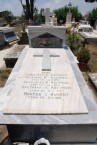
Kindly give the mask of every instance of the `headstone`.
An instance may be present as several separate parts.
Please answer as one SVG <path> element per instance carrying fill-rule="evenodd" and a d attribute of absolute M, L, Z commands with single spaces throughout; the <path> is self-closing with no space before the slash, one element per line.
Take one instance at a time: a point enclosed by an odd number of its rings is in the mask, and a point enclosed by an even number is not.
<path fill-rule="evenodd" d="M 49 8 L 45 8 L 47 9 L 42 13 L 46 18 L 45 23 L 45 25 L 39 26 L 30 26 L 28 27 L 29 45 L 31 49 L 32 47 L 35 48 L 57 48 L 55 47 L 59 48 L 63 47 L 63 46 L 65 43 L 66 39 L 65 35 L 66 31 L 65 26 L 60 26 L 62 27 L 58 26 L 50 25 L 49 20 L 50 16 L 53 16 L 54 14 L 52 11 L 51 13 Z"/>
<path fill-rule="evenodd" d="M 49 17 L 54 15 L 52 14 L 54 13 L 50 12 L 50 9 L 49 8 L 45 8 L 47 9 L 43 12 L 42 13 L 43 16 L 45 16 L 45 25 L 49 25 Z"/>
<path fill-rule="evenodd" d="M 67 13 L 66 20 L 66 24 L 69 28 L 71 26 L 72 18 L 72 14 L 71 13 Z"/>

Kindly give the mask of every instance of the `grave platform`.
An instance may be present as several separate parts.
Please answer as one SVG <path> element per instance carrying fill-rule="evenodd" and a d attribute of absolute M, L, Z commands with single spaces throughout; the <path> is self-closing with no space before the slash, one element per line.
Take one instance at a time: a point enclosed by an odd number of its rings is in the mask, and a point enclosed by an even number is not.
<path fill-rule="evenodd" d="M 89 78 L 96 90 L 97 90 L 97 73 L 91 73 L 93 74 L 89 74 Z"/>
<path fill-rule="evenodd" d="M 67 55 L 73 72 L 74 72 L 76 80 L 77 80 L 82 96 L 83 99 L 87 109 L 85 109 L 86 113 L 80 113 L 80 112 L 76 114 L 75 113 L 71 114 L 72 113 L 64 114 L 26 114 L 4 114 L 5 107 L 9 100 L 8 96 L 12 91 L 13 86 L 15 85 L 16 79 L 18 76 L 21 69 L 20 69 L 24 64 L 25 59 L 24 59 L 28 51 L 28 49 L 32 49 L 27 46 L 26 47 L 21 54 L 19 59 L 16 64 L 4 88 L 0 97 L 0 124 L 4 124 L 7 125 L 8 130 L 11 137 L 12 141 L 25 142 L 30 142 L 34 143 L 36 139 L 43 137 L 47 138 L 52 144 L 55 143 L 55 144 L 62 143 L 92 143 L 96 142 L 97 134 L 97 106 L 93 98 L 79 69 L 72 53 L 68 47 L 66 45 L 63 49 Z M 42 57 L 38 58 L 41 62 Z M 36 53 L 33 55 L 41 55 Z M 57 56 L 54 60 L 58 59 Z M 49 67 L 50 69 L 50 65 L 46 65 Z M 57 104 L 57 108 L 59 107 Z M 50 106 L 46 106 L 49 107 L 50 109 Z M 19 76 L 22 77 L 24 76 Z"/>

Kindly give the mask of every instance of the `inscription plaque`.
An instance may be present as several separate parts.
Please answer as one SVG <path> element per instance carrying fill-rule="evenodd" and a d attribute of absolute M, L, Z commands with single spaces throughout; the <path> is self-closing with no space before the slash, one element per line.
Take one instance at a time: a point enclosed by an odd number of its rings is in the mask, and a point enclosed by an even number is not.
<path fill-rule="evenodd" d="M 52 54 L 58 54 L 59 57 L 50 57 L 51 61 L 51 71 L 43 71 L 42 68 L 42 63 L 43 57 L 34 57 L 37 52 L 42 55 L 44 53 L 44 49 L 36 49 L 32 48 L 34 49 L 29 49 L 23 62 L 17 78 L 9 97 L 9 102 L 6 107 L 4 113 L 13 114 L 69 114 L 84 113 L 88 113 L 88 111 L 79 87 L 68 58 L 66 53 L 64 49 L 58 50 L 60 49 L 49 49 L 51 55 Z"/>

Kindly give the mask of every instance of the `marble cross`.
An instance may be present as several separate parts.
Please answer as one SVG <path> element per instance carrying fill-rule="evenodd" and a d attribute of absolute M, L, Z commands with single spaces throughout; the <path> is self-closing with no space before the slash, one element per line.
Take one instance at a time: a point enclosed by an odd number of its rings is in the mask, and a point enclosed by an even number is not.
<path fill-rule="evenodd" d="M 42 64 L 42 71 L 51 71 L 51 57 L 59 57 L 59 55 L 57 54 L 50 54 L 50 50 L 48 49 L 44 49 L 44 50 L 43 54 L 34 54 L 34 57 L 43 57 Z"/>
<path fill-rule="evenodd" d="M 49 8 L 45 8 L 47 9 L 43 12 L 42 11 L 42 16 L 45 16 L 45 24 L 48 25 L 49 25 L 49 17 L 52 16 L 53 16 L 53 12 L 52 11 L 51 13 Z"/>

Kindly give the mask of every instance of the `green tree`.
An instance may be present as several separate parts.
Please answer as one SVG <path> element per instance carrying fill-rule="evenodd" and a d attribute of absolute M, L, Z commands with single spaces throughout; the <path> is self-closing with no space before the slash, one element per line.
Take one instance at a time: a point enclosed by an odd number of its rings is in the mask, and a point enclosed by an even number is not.
<path fill-rule="evenodd" d="M 94 26 L 95 20 L 97 17 L 97 8 L 95 8 L 90 12 L 89 13 L 89 20 L 92 26 Z"/>
<path fill-rule="evenodd" d="M 54 11 L 54 12 L 56 15 L 58 19 L 58 21 L 59 23 L 62 19 L 64 24 L 66 22 L 66 18 L 68 11 L 69 13 L 69 8 L 66 6 L 63 7 L 55 10 Z M 80 12 L 79 12 L 77 7 L 72 7 L 71 9 L 72 17 L 75 18 L 76 21 L 80 21 L 78 20 L 82 19 L 82 16 Z"/>
<path fill-rule="evenodd" d="M 42 23 L 45 22 L 45 17 L 43 16 L 42 15 L 43 10 L 44 12 L 44 8 L 41 8 L 39 14 L 39 18 Z"/>
<path fill-rule="evenodd" d="M 12 21 L 12 20 L 16 19 L 15 18 L 12 13 L 13 12 L 7 10 L 5 11 L 0 12 L 0 16 L 1 18 L 2 16 L 9 25 Z"/>
<path fill-rule="evenodd" d="M 35 11 L 34 6 L 36 0 L 30 0 L 30 12 L 31 18 L 33 21 L 34 15 L 34 9 Z"/>
<path fill-rule="evenodd" d="M 90 3 L 94 2 L 97 2 L 97 0 L 85 0 L 85 2 L 92 2 Z"/>
<path fill-rule="evenodd" d="M 19 0 L 22 6 L 25 17 L 28 21 L 30 18 L 33 22 L 34 16 L 34 5 L 36 0 L 25 0 L 26 4 L 23 4 L 22 0 Z"/>

